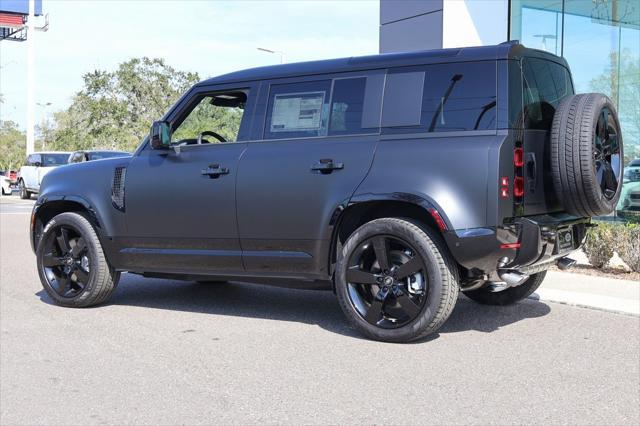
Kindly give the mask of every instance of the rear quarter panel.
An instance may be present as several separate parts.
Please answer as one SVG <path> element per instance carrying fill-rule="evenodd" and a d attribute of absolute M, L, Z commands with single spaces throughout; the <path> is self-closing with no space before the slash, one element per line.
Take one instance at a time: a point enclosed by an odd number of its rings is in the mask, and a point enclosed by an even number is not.
<path fill-rule="evenodd" d="M 495 132 L 457 132 L 448 134 L 444 133 L 436 135 L 423 135 L 383 136 L 378 145 L 370 172 L 354 195 L 406 193 L 415 195 L 430 202 L 436 207 L 451 229 L 461 229 L 483 227 L 495 225 L 496 214 L 499 150 L 506 136 Z M 496 185 L 488 184 L 496 181 Z"/>

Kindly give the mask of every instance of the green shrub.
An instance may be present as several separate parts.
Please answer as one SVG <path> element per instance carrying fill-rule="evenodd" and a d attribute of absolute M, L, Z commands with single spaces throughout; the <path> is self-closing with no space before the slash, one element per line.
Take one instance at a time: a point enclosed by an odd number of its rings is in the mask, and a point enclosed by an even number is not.
<path fill-rule="evenodd" d="M 591 265 L 597 268 L 603 268 L 609 261 L 612 257 L 615 249 L 616 230 L 622 225 L 614 225 L 606 223 L 599 223 L 598 226 L 594 227 L 588 229 L 585 243 L 583 249 Z"/>
<path fill-rule="evenodd" d="M 629 267 L 633 272 L 640 272 L 640 225 L 634 224 L 629 224 L 625 226 L 621 226 L 615 231 L 616 239 L 614 248 L 620 257 Z"/>

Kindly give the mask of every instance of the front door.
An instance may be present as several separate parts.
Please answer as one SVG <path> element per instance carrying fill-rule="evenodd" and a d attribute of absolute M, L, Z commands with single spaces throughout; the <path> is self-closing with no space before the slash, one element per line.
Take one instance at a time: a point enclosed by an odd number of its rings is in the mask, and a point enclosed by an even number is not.
<path fill-rule="evenodd" d="M 194 101 L 195 105 L 186 118 L 178 117 L 173 125 L 172 148 L 164 150 L 153 150 L 149 145 L 131 161 L 126 171 L 125 198 L 128 238 L 119 244 L 123 260 L 131 270 L 149 272 L 208 274 L 222 274 L 243 271 L 237 230 L 235 188 L 239 159 L 246 146 L 244 142 L 237 142 L 242 124 L 248 90 L 201 95 Z"/>
<path fill-rule="evenodd" d="M 369 83 L 364 75 L 352 78 L 331 79 L 287 84 L 272 84 L 269 89 L 263 140 L 248 143 L 241 160 L 237 183 L 238 222 L 244 262 L 247 273 L 268 274 L 309 278 L 326 278 L 329 272 L 327 259 L 331 236 L 329 231 L 332 216 L 337 209 L 345 205 L 370 168 L 378 138 L 379 109 L 363 107 L 366 91 L 382 87 L 382 78 L 374 78 Z M 362 112 L 368 108 L 374 117 L 371 121 Z"/>

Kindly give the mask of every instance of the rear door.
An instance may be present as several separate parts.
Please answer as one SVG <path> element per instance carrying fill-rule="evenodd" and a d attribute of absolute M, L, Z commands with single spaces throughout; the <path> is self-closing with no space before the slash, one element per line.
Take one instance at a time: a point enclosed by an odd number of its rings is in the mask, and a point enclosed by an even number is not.
<path fill-rule="evenodd" d="M 568 70 L 558 63 L 538 58 L 524 58 L 521 62 L 522 69 L 523 107 L 523 122 L 524 137 L 523 141 L 524 161 L 523 175 L 524 181 L 524 215 L 533 215 L 562 210 L 561 204 L 555 193 L 551 170 L 551 155 L 550 132 L 554 114 L 557 107 L 561 100 L 574 93 L 570 75 Z"/>
<path fill-rule="evenodd" d="M 253 273 L 322 278 L 327 276 L 327 256 L 331 237 L 329 224 L 337 209 L 344 207 L 371 165 L 379 132 L 380 109 L 384 72 L 374 74 L 361 74 L 336 77 L 319 77 L 315 79 L 292 79 L 264 83 L 261 95 L 262 110 L 256 128 L 257 136 L 262 139 L 249 143 L 241 159 L 237 182 L 237 200 L 239 233 L 243 252 L 243 262 L 247 272 Z"/>

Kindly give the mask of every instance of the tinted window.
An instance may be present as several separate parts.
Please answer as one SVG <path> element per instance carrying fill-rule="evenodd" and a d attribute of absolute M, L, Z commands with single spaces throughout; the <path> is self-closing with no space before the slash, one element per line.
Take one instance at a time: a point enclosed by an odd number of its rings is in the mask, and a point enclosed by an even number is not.
<path fill-rule="evenodd" d="M 428 66 L 422 109 L 422 122 L 428 132 L 475 130 L 488 130 L 496 128 L 496 62 L 478 62 L 476 63 L 457 63 Z"/>
<path fill-rule="evenodd" d="M 390 72 L 387 76 L 385 86 L 382 119 L 382 127 L 391 127 L 414 126 L 420 125 L 421 119 L 421 107 L 423 99 L 423 90 L 425 82 L 425 71 L 415 71 L 413 72 Z"/>
<path fill-rule="evenodd" d="M 93 152 L 88 154 L 88 158 L 90 161 L 108 158 L 121 157 L 129 155 L 127 153 L 119 152 L 106 151 L 104 152 Z"/>
<path fill-rule="evenodd" d="M 60 165 L 67 164 L 69 156 L 68 152 L 67 154 L 60 153 L 62 154 L 44 154 L 43 157 L 42 166 L 45 167 L 59 166 Z"/>
<path fill-rule="evenodd" d="M 471 130 L 492 130 L 496 128 L 496 64 L 493 60 L 484 62 L 440 64 L 425 66 L 426 76 L 423 89 L 416 83 L 413 90 L 422 92 L 421 103 L 420 124 L 413 126 L 403 126 L 389 131 L 385 133 L 420 132 L 424 131 L 431 132 L 462 131 Z M 385 89 L 384 108 L 386 112 L 388 106 L 387 99 L 388 94 Z M 396 101 L 397 108 L 401 110 L 407 107 Z M 415 95 L 411 95 L 408 104 L 413 104 Z M 390 74 L 388 77 L 400 74 Z M 383 126 L 385 121 L 383 117 Z"/>
<path fill-rule="evenodd" d="M 568 70 L 555 62 L 532 58 L 524 58 L 522 68 L 523 102 L 523 116 L 526 128 L 533 128 L 546 130 L 550 129 L 555 110 L 562 99 L 573 94 L 573 88 Z"/>
<path fill-rule="evenodd" d="M 364 132 L 362 124 L 363 107 L 366 85 L 366 77 L 359 78 L 337 79 L 334 83 L 332 97 L 330 122 L 329 127 L 329 135 L 355 134 Z"/>
<path fill-rule="evenodd" d="M 272 85 L 270 93 L 264 135 L 264 139 L 298 138 L 305 137 L 323 136 L 327 134 L 327 123 L 330 80 L 314 82 Z"/>

